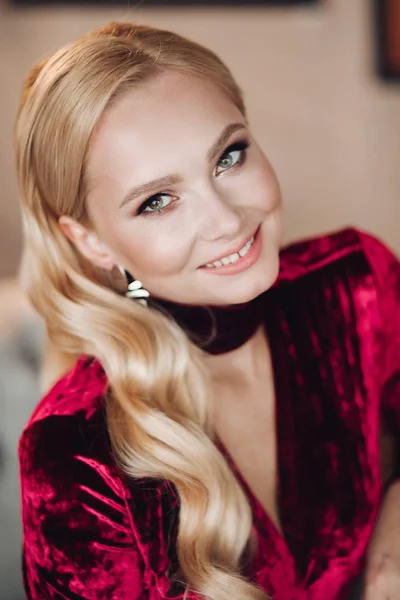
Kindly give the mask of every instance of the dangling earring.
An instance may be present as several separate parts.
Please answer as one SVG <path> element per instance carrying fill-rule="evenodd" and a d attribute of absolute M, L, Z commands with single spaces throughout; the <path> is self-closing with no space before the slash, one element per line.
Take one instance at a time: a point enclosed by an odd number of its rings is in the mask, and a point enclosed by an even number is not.
<path fill-rule="evenodd" d="M 119 273 L 123 278 L 125 283 L 125 296 L 136 301 L 144 306 L 148 306 L 146 298 L 150 298 L 150 293 L 142 287 L 142 282 L 135 280 L 129 272 L 119 265 L 116 265 Z"/>

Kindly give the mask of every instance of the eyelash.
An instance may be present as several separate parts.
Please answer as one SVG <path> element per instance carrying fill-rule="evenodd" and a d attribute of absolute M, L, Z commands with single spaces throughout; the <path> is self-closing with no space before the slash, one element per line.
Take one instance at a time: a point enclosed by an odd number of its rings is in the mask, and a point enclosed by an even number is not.
<path fill-rule="evenodd" d="M 237 162 L 232 166 L 221 171 L 221 173 L 234 169 L 243 165 L 247 156 L 247 151 L 251 144 L 246 140 L 241 140 L 229 146 L 219 158 L 217 165 L 221 162 L 223 158 L 236 151 L 240 151 L 241 154 Z M 172 195 L 165 192 L 160 192 L 153 195 L 140 205 L 136 213 L 138 216 L 145 214 L 146 216 L 151 215 L 159 215 L 169 210 L 172 202 L 165 207 L 158 210 L 150 211 L 145 211 L 145 208 L 154 200 L 164 196 L 168 196 Z"/>

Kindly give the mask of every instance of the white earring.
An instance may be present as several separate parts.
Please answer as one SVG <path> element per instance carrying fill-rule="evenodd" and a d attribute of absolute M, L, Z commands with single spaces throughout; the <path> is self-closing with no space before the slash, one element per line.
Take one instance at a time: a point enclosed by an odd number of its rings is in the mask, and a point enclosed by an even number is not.
<path fill-rule="evenodd" d="M 146 299 L 150 297 L 150 293 L 144 289 L 141 281 L 135 280 L 129 272 L 119 265 L 116 265 L 119 272 L 126 282 L 126 287 L 125 296 L 136 301 L 144 306 L 149 306 Z"/>

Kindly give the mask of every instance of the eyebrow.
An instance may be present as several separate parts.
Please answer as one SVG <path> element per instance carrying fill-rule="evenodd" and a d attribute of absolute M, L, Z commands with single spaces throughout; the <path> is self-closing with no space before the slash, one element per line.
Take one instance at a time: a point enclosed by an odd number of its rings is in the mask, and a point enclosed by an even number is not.
<path fill-rule="evenodd" d="M 233 123 L 228 125 L 227 125 L 217 140 L 212 146 L 209 151 L 207 157 L 210 163 L 212 161 L 221 153 L 232 134 L 238 130 L 247 127 L 242 123 Z"/>
<path fill-rule="evenodd" d="M 129 190 L 120 204 L 119 208 L 123 207 L 131 201 L 143 196 L 151 194 L 155 189 L 159 189 L 163 187 L 168 187 L 182 182 L 182 177 L 176 174 L 166 176 L 162 177 L 136 187 Z M 211 147 L 207 154 L 208 161 L 211 162 L 221 153 L 225 145 L 234 132 L 240 129 L 245 129 L 247 126 L 243 123 L 233 123 L 226 126 L 217 140 Z"/>

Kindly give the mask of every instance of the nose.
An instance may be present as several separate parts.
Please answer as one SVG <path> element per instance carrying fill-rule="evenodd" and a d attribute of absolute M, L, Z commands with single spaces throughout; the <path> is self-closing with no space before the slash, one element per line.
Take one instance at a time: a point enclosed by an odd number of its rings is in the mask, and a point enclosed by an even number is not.
<path fill-rule="evenodd" d="M 225 238 L 229 239 L 236 238 L 242 231 L 242 220 L 240 207 L 227 195 L 216 189 L 214 186 L 210 185 L 200 193 L 196 202 L 198 209 L 196 219 L 198 226 L 198 234 L 201 239 L 205 241 L 212 241 Z"/>

